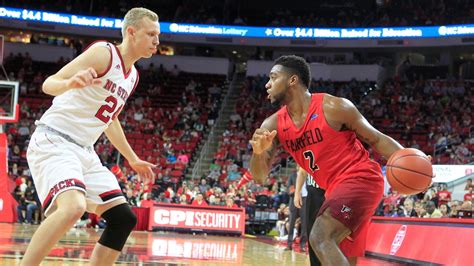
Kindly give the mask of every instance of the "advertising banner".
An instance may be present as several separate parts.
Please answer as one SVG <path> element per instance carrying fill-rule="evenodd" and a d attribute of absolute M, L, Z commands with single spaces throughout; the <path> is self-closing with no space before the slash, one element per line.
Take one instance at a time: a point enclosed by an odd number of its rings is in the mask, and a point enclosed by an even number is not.
<path fill-rule="evenodd" d="M 474 165 L 433 165 L 433 172 L 435 175 L 433 182 L 438 182 L 440 183 L 453 181 L 457 179 L 473 173 L 474 173 Z"/>
<path fill-rule="evenodd" d="M 370 225 L 366 245 L 366 253 L 378 257 L 412 263 L 432 263 L 446 265 L 473 265 L 472 254 L 474 234 L 474 220 L 470 219 L 456 219 L 406 218 L 396 218 L 374 217 Z"/>
<path fill-rule="evenodd" d="M 191 231 L 201 231 L 205 232 L 210 231 L 236 233 L 244 235 L 245 229 L 245 210 L 241 208 L 234 208 L 214 207 L 210 206 L 206 207 L 202 207 L 189 205 L 171 204 L 164 204 L 160 203 L 151 208 L 150 212 L 148 230 L 153 230 L 153 228 L 166 229 L 166 228 L 175 229 L 187 229 Z"/>

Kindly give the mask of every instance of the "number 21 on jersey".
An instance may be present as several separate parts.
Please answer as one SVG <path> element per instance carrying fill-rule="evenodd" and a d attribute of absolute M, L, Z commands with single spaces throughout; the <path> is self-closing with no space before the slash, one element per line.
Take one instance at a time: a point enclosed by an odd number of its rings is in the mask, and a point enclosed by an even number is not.
<path fill-rule="evenodd" d="M 319 166 L 317 165 L 315 161 L 315 157 L 313 151 L 309 150 L 306 151 L 302 153 L 307 161 L 308 159 L 309 166 L 309 170 L 310 168 L 312 172 L 319 170 Z"/>

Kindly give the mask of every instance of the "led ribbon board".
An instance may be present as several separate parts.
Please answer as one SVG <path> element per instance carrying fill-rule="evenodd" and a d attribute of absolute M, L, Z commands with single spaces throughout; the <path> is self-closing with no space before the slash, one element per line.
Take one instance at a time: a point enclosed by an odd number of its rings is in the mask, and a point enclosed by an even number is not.
<path fill-rule="evenodd" d="M 239 26 L 195 24 L 160 22 L 161 28 L 161 32 L 167 34 L 188 34 L 241 37 L 276 38 L 307 39 L 369 39 L 392 38 L 442 38 L 452 36 L 474 36 L 474 24 L 456 25 L 428 26 L 398 27 L 351 28 L 311 28 L 289 27 L 261 27 Z M 5 7 L 0 7 L 0 18 L 49 23 L 64 24 L 76 26 L 96 27 L 107 29 L 121 29 L 122 25 L 122 19 L 114 18 L 86 16 L 53 12 Z"/>

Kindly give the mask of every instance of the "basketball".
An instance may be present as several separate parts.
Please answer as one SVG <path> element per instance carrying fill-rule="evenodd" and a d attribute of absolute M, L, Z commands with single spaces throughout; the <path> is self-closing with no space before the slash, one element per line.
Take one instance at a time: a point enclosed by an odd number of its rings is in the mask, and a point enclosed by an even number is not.
<path fill-rule="evenodd" d="M 429 158 L 421 150 L 410 148 L 402 149 L 391 155 L 386 167 L 386 173 L 387 179 L 392 188 L 402 194 L 411 195 L 424 191 L 430 186 L 432 182 L 433 172 L 432 165 Z"/>

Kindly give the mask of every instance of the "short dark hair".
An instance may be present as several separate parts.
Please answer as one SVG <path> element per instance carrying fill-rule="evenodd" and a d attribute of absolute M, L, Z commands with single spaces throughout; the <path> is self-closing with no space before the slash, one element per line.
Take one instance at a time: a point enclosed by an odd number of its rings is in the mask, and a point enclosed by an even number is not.
<path fill-rule="evenodd" d="M 301 83 L 307 87 L 308 89 L 310 86 L 310 67 L 309 65 L 304 58 L 294 55 L 284 55 L 286 56 L 282 56 L 275 60 L 274 65 L 281 65 L 290 71 L 288 72 L 293 75 L 294 74 L 298 76 L 301 81 Z"/>

